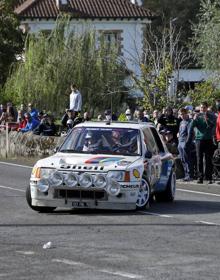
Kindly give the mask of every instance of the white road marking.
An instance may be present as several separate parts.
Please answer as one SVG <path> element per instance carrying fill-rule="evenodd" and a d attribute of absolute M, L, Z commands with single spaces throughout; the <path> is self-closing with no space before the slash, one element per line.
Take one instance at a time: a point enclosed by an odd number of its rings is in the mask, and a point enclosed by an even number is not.
<path fill-rule="evenodd" d="M 6 189 L 13 190 L 21 192 L 25 192 L 25 190 L 23 190 L 11 187 L 4 186 L 0 185 L 0 188 Z"/>
<path fill-rule="evenodd" d="M 142 277 L 143 276 L 128 273 L 120 272 L 116 272 L 118 271 L 114 272 L 106 270 L 98 270 L 101 272 L 113 275 L 120 276 L 125 278 L 134 279 L 141 279 Z"/>
<path fill-rule="evenodd" d="M 196 191 L 181 189 L 179 189 L 178 187 L 177 191 L 185 192 L 198 194 L 207 195 L 213 196 L 220 197 L 220 194 L 209 193 Z"/>
<path fill-rule="evenodd" d="M 108 274 L 115 275 L 130 279 L 140 279 L 144 277 L 142 276 L 133 274 L 125 272 L 117 271 L 113 272 L 113 271 L 101 269 L 97 269 L 94 267 L 90 265 L 84 264 L 86 263 L 77 262 L 67 259 L 52 259 L 52 262 L 64 263 L 64 264 L 76 266 L 91 268 L 96 270 L 96 271 Z"/>
<path fill-rule="evenodd" d="M 34 167 L 23 165 L 11 163 L 3 162 L 0 161 L 0 164 L 12 166 L 21 167 L 31 169 Z"/>
<path fill-rule="evenodd" d="M 152 212 L 144 211 L 137 211 L 140 213 L 151 215 L 156 216 L 168 218 L 173 218 L 173 216 L 161 214 Z"/>
<path fill-rule="evenodd" d="M 196 221 L 196 223 L 200 223 L 210 225 L 218 225 L 218 224 L 210 222 L 202 221 Z"/>
<path fill-rule="evenodd" d="M 25 255 L 33 255 L 36 253 L 32 251 L 16 251 L 16 253 L 19 253 Z"/>

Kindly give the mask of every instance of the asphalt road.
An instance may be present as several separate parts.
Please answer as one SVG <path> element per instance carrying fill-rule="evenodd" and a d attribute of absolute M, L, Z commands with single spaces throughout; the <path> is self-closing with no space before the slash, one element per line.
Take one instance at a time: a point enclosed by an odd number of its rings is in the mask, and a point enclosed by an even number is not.
<path fill-rule="evenodd" d="M 27 166 L 8 165 L 0 162 L 0 279 L 15 280 L 30 280 L 40 279 L 55 280 L 84 279 L 88 280 L 121 279 L 160 279 L 179 280 L 186 279 L 195 280 L 220 279 L 220 185 L 214 185 L 178 184 L 176 199 L 174 203 L 153 203 L 149 210 L 137 212 L 105 211 L 75 211 L 71 212 L 60 210 L 50 214 L 42 214 L 35 212 L 28 207 L 25 198 L 25 189 L 30 177 L 31 169 Z M 51 240 L 52 245 L 50 249 L 43 249 L 43 245 Z"/>

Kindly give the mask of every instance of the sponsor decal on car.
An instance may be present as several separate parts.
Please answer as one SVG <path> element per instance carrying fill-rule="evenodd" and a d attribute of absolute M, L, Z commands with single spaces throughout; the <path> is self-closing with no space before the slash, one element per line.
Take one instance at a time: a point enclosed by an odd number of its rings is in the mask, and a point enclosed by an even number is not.
<path fill-rule="evenodd" d="M 85 161 L 86 164 L 95 164 L 108 163 L 117 162 L 122 160 L 125 158 L 119 157 L 110 157 L 96 156 L 98 157 L 94 157 Z"/>
<path fill-rule="evenodd" d="M 139 188 L 139 185 L 137 184 L 135 185 L 121 185 L 122 188 L 130 188 L 134 189 Z"/>
<path fill-rule="evenodd" d="M 133 176 L 138 179 L 140 178 L 140 172 L 136 169 L 134 169 L 133 172 Z"/>

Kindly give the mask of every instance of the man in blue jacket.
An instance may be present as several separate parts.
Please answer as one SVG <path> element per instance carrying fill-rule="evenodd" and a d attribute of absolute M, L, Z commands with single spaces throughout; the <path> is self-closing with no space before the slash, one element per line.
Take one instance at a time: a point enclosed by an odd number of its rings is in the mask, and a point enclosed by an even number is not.
<path fill-rule="evenodd" d="M 190 124 L 191 120 L 189 118 L 187 110 L 185 108 L 181 108 L 180 111 L 180 116 L 182 120 L 180 123 L 179 130 L 179 136 L 178 141 L 179 141 L 178 145 L 178 149 L 181 161 L 183 166 L 184 172 L 184 181 L 188 181 L 192 180 L 191 161 L 191 153 L 190 149 L 187 149 L 186 146 L 186 141 L 189 135 Z"/>
<path fill-rule="evenodd" d="M 24 132 L 33 131 L 40 123 L 39 121 L 32 117 L 31 117 L 30 113 L 26 113 L 25 116 L 26 121 L 27 119 L 27 123 L 25 127 L 26 128 L 24 128 L 19 131 Z"/>

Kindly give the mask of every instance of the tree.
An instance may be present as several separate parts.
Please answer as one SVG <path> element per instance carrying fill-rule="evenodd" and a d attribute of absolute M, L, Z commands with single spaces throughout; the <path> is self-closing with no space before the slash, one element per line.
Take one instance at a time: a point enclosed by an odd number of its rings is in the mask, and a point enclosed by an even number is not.
<path fill-rule="evenodd" d="M 184 48 L 179 46 L 179 42 L 180 34 L 181 30 L 178 31 L 174 28 L 168 30 L 165 26 L 161 33 L 162 34 L 155 33 L 151 28 L 147 29 L 145 38 L 144 43 L 143 56 L 134 62 L 139 65 L 141 72 L 140 76 L 132 76 L 136 87 L 143 92 L 144 96 L 140 103 L 146 108 L 150 110 L 157 108 L 161 108 L 171 103 L 176 104 L 176 95 L 170 96 L 168 89 L 172 75 L 173 71 L 175 70 L 179 71 L 180 67 L 184 65 L 188 58 L 188 53 L 184 53 Z"/>
<path fill-rule="evenodd" d="M 0 0 L 0 89 L 4 84 L 5 82 L 10 70 L 11 64 L 16 61 L 18 55 L 22 53 L 23 47 L 24 46 L 22 32 L 18 28 L 19 24 L 18 20 L 12 11 L 12 7 L 13 1 L 5 0 Z"/>
<path fill-rule="evenodd" d="M 194 43 L 193 47 L 194 53 L 197 59 L 202 66 L 203 67 L 208 70 L 211 70 L 219 76 L 220 68 L 220 39 L 219 41 L 220 35 L 220 6 L 219 1 L 215 0 L 216 1 L 205 0 L 202 1 L 200 11 L 198 15 L 199 23 L 193 27 L 194 33 Z"/>
<path fill-rule="evenodd" d="M 186 1 L 180 0 L 144 0 L 144 6 L 150 9 L 158 14 L 158 19 L 154 21 L 156 26 L 161 26 L 162 30 L 164 25 L 169 26 L 170 20 L 175 18 L 179 18 L 175 23 L 177 29 L 182 28 L 181 36 L 180 40 L 181 44 L 186 45 L 186 43 L 192 36 L 191 23 L 195 23 L 199 20 L 196 16 L 199 10 L 200 0 L 184 0 Z"/>
<path fill-rule="evenodd" d="M 112 46 L 107 46 L 101 36 L 97 45 L 97 35 L 95 31 L 89 31 L 82 34 L 77 34 L 71 30 L 69 19 L 65 17 L 61 17 L 57 22 L 55 28 L 50 35 L 40 34 L 30 34 L 26 42 L 24 56 L 26 60 L 18 62 L 13 71 L 5 86 L 4 93 L 5 99 L 13 100 L 15 104 L 32 102 L 39 108 L 58 113 L 63 113 L 65 108 L 69 105 L 70 84 L 74 82 L 77 84 L 82 93 L 84 109 L 92 111 L 102 110 L 110 107 L 113 101 L 113 108 L 118 108 L 123 98 L 124 82 L 126 71 L 122 64 L 118 59 L 118 54 L 117 49 Z M 108 94 L 109 92 L 113 95 L 112 100 Z"/>

